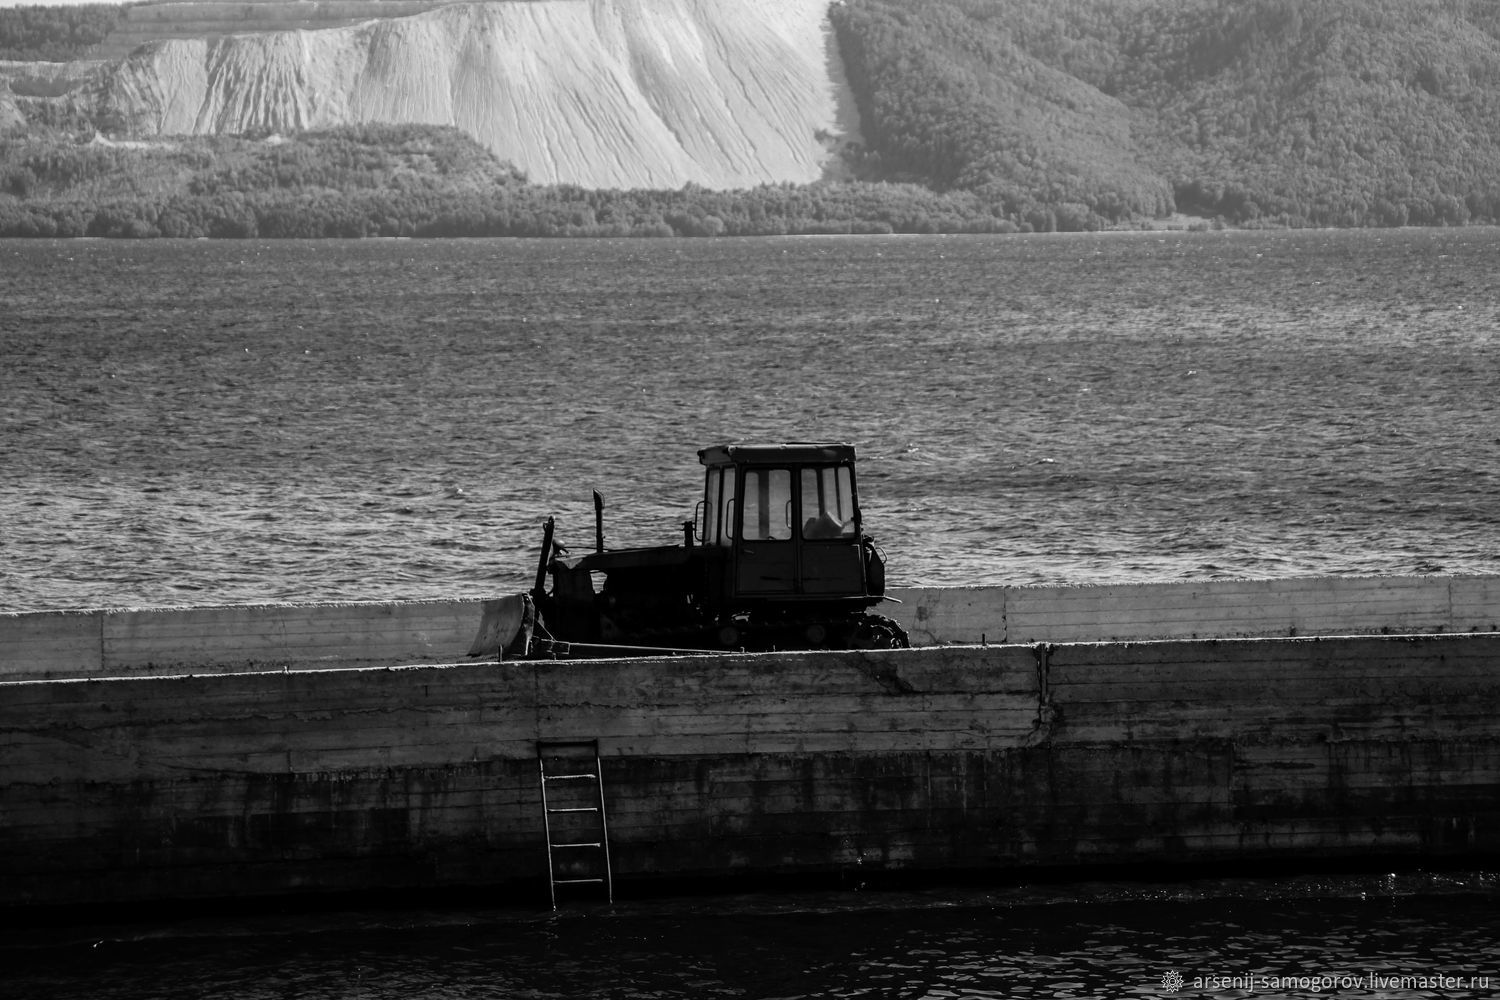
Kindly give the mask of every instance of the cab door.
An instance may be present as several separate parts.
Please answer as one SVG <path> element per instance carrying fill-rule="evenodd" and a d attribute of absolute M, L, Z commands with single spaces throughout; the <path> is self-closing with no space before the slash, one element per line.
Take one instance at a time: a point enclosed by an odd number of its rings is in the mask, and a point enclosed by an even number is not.
<path fill-rule="evenodd" d="M 749 596 L 787 595 L 796 593 L 797 552 L 795 543 L 793 481 L 791 468 L 749 467 L 744 469 L 742 487 L 738 499 L 738 532 L 736 536 L 736 589 L 739 594 Z"/>
<path fill-rule="evenodd" d="M 848 466 L 810 466 L 799 469 L 799 516 L 802 525 L 798 580 L 798 592 L 811 597 L 841 597 L 862 596 L 865 592 L 864 574 L 858 516 L 854 493 L 852 468 Z"/>

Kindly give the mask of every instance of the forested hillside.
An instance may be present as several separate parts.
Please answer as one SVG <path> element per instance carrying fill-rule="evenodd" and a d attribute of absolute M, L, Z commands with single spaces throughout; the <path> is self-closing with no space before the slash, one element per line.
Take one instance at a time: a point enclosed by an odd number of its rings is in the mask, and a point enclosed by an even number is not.
<path fill-rule="evenodd" d="M 868 168 L 877 176 L 906 176 L 999 199 L 1011 218 L 1054 213 L 1059 224 L 1073 225 L 1082 210 L 1111 221 L 1157 212 L 1169 198 L 1179 209 L 1239 223 L 1346 226 L 1456 223 L 1500 219 L 1500 4 L 1468 0 L 909 0 L 851 0 L 832 9 L 869 140 Z"/>
<path fill-rule="evenodd" d="M 845 65 L 860 111 L 867 149 L 860 165 L 866 177 L 914 179 L 941 188 L 974 191 L 1011 219 L 1041 228 L 1082 228 L 1103 219 L 1112 222 L 1169 213 L 1172 207 L 1172 188 L 1135 136 L 1149 124 L 1122 101 L 1028 51 L 1017 35 L 1028 24 L 1065 29 L 1077 21 L 1060 20 L 1049 0 L 930 0 L 912 5 L 901 0 L 858 0 L 831 8 Z"/>
<path fill-rule="evenodd" d="M 1066 230 L 1143 225 L 1183 211 L 1211 225 L 1378 226 L 1500 222 L 1500 4 L 1489 0 L 841 0 L 828 11 L 860 121 L 863 142 L 848 149 L 846 169 L 814 184 L 770 184 L 746 190 L 590 191 L 571 185 L 533 185 L 456 132 L 408 127 L 324 129 L 271 144 L 251 138 L 158 139 L 137 147 L 78 77 L 9 71 L 9 88 L 0 85 L 0 234 L 85 232 L 115 235 L 610 234 Z M 77 57 L 109 22 L 103 10 L 0 11 L 0 58 Z M 414 154 L 426 144 L 444 155 Z"/>

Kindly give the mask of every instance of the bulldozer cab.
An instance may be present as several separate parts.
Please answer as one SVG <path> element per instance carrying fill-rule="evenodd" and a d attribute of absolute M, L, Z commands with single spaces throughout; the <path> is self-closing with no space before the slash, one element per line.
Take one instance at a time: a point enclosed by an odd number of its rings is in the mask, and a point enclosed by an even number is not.
<path fill-rule="evenodd" d="M 714 612 L 723 613 L 759 605 L 840 604 L 863 608 L 878 601 L 883 591 L 883 565 L 876 580 L 868 563 L 879 560 L 863 536 L 856 488 L 853 445 L 846 444 L 719 445 L 698 452 L 706 471 L 704 499 L 699 508 L 696 533 L 703 546 L 711 599 L 723 602 Z"/>

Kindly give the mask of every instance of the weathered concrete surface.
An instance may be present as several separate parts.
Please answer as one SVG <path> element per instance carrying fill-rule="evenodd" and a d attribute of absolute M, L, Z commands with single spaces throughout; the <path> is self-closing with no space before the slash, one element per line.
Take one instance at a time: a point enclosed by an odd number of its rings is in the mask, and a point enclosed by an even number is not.
<path fill-rule="evenodd" d="M 1003 587 L 900 589 L 891 591 L 903 603 L 881 609 L 908 628 L 914 645 L 981 642 L 1063 642 L 1220 637 L 1249 637 L 1491 631 L 1500 630 L 1500 577 L 1374 577 L 1207 581 L 1079 587 Z"/>
<path fill-rule="evenodd" d="M 916 645 L 1282 636 L 1495 631 L 1500 628 L 1500 577 L 1407 577 L 1403 578 L 1322 578 L 1043 588 L 897 588 L 891 592 L 902 603 L 881 605 L 880 611 L 902 622 Z M 164 608 L 0 614 L 0 678 L 9 680 L 375 666 L 462 661 L 483 620 L 482 600 L 363 603 L 277 604 L 181 609 Z"/>
<path fill-rule="evenodd" d="M 1490 853 L 1500 848 L 1500 634 L 949 647 L 864 653 L 778 654 L 661 660 L 511 663 L 0 684 L 0 904 L 67 903 L 484 883 L 530 895 L 546 872 L 534 740 L 599 738 L 617 876 L 624 880 L 755 871 L 830 872 L 845 868 L 998 869 L 1028 865 Z"/>
<path fill-rule="evenodd" d="M 102 648 L 103 611 L 62 611 L 58 612 L 0 614 L 0 679 L 31 679 L 99 676 L 106 672 Z"/>
<path fill-rule="evenodd" d="M 284 669 L 319 669 L 462 661 L 482 620 L 482 601 L 414 601 L 394 602 L 242 605 L 194 608 L 154 608 L 0 614 L 0 679 L 56 679 Z"/>

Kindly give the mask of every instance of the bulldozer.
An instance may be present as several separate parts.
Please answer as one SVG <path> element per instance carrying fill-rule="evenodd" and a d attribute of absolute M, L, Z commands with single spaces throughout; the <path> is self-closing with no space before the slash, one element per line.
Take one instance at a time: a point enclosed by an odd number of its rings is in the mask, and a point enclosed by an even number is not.
<path fill-rule="evenodd" d="M 692 521 L 683 521 L 681 544 L 614 549 L 604 547 L 603 496 L 595 490 L 595 550 L 575 557 L 557 540 L 555 518 L 545 521 L 534 586 L 530 593 L 490 603 L 471 655 L 499 652 L 501 658 L 584 657 L 751 651 L 909 647 L 908 635 L 898 622 L 869 610 L 886 599 L 884 556 L 864 530 L 856 485 L 854 446 L 846 443 L 720 444 L 697 452 L 705 473 L 704 493 Z"/>

